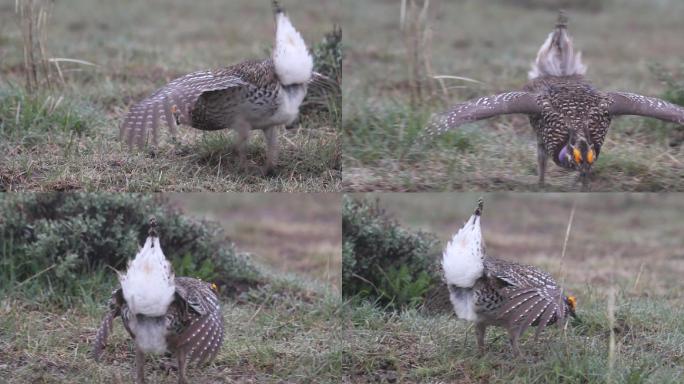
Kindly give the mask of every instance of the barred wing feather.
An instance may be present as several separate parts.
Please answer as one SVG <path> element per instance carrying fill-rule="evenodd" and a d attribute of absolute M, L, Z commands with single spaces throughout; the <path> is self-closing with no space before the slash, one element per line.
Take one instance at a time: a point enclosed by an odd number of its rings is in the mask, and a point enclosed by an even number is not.
<path fill-rule="evenodd" d="M 562 304 L 562 296 L 559 289 L 545 286 L 542 287 L 522 287 L 524 288 L 511 287 L 502 289 L 501 292 L 504 298 L 504 302 L 499 311 L 499 318 L 510 318 L 511 324 L 518 327 L 521 335 L 530 325 L 538 325 L 535 335 L 536 339 L 546 326 L 556 321 L 565 317 L 564 308 Z"/>
<path fill-rule="evenodd" d="M 188 305 L 197 315 L 192 322 L 179 336 L 179 346 L 189 346 L 188 359 L 200 363 L 207 360 L 212 360 L 218 353 L 223 342 L 224 332 L 223 320 L 217 295 L 210 289 L 210 284 L 196 279 L 179 276 L 176 280 L 176 292 L 179 298 L 185 301 Z"/>
<path fill-rule="evenodd" d="M 142 148 L 146 142 L 148 131 L 152 132 L 154 144 L 158 144 L 160 119 L 164 119 L 170 130 L 175 135 L 177 128 L 176 119 L 173 112 L 174 106 L 181 117 L 181 121 L 186 123 L 190 122 L 189 113 L 202 93 L 212 91 L 239 87 L 249 84 L 241 78 L 232 74 L 227 74 L 220 71 L 199 71 L 178 78 L 156 91 L 150 96 L 131 107 L 120 127 L 120 138 L 130 145 L 136 144 Z"/>

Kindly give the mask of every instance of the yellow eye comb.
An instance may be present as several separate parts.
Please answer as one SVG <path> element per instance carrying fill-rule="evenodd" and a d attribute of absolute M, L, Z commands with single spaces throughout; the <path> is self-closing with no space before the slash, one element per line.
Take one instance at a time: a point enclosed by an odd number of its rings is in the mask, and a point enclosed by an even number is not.
<path fill-rule="evenodd" d="M 581 152 L 576 148 L 574 148 L 573 151 L 573 156 L 575 163 L 579 164 L 582 160 Z"/>

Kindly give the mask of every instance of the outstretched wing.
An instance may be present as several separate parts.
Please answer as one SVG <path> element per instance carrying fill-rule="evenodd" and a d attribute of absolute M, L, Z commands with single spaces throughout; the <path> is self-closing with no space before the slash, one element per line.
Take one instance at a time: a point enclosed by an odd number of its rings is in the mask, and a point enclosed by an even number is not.
<path fill-rule="evenodd" d="M 179 299 L 184 301 L 187 305 L 196 315 L 194 319 L 189 325 L 179 336 L 178 343 L 180 348 L 189 348 L 187 357 L 189 361 L 197 360 L 199 364 L 206 360 L 212 360 L 218 352 L 222 344 L 224 331 L 223 321 L 218 297 L 212 289 L 210 284 L 197 279 L 182 277 L 177 277 L 176 282 L 176 292 Z"/>
<path fill-rule="evenodd" d="M 189 122 L 189 112 L 194 106 L 201 94 L 205 92 L 240 87 L 248 84 L 244 79 L 233 72 L 230 68 L 220 70 L 199 71 L 178 78 L 156 91 L 150 96 L 131 107 L 120 127 L 120 138 L 130 145 L 137 144 L 142 148 L 145 144 L 148 131 L 152 131 L 154 144 L 158 143 L 158 132 L 160 119 L 165 121 L 172 133 L 176 133 L 177 123 L 176 118 L 178 114 L 182 117 L 182 121 Z"/>
<path fill-rule="evenodd" d="M 638 94 L 621 92 L 610 92 L 606 93 L 612 102 L 609 108 L 609 113 L 613 115 L 636 115 L 655 118 L 665 121 L 684 125 L 684 107 L 673 104 L 657 98 L 643 96 Z"/>
<path fill-rule="evenodd" d="M 559 288 L 547 286 L 542 286 L 538 287 L 509 287 L 501 289 L 500 293 L 504 299 L 503 305 L 500 307 L 498 316 L 501 318 L 507 317 L 511 319 L 511 325 L 519 328 L 519 334 L 523 334 L 528 327 L 532 325 L 537 325 L 537 329 L 535 335 L 535 340 L 546 326 L 556 321 L 556 320 L 565 318 L 565 307 L 563 302 L 562 293 Z"/>
<path fill-rule="evenodd" d="M 443 133 L 450 129 L 455 128 L 463 124 L 472 122 L 504 114 L 513 114 L 517 113 L 526 114 L 536 114 L 541 112 L 541 109 L 537 103 L 535 95 L 528 92 L 508 92 L 500 94 L 488 96 L 458 104 L 448 111 L 434 116 L 426 130 L 427 136 L 435 136 Z"/>
<path fill-rule="evenodd" d="M 98 362 L 106 343 L 112 328 L 112 324 L 114 319 L 121 314 L 121 309 L 124 303 L 123 295 L 121 288 L 120 288 L 113 291 L 112 295 L 108 303 L 108 310 L 101 322 L 101 324 L 97 332 L 92 351 L 93 357 Z"/>

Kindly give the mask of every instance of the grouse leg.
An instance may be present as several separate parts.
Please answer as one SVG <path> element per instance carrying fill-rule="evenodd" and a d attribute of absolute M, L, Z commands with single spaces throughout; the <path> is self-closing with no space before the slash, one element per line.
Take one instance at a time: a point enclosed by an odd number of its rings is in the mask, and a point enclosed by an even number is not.
<path fill-rule="evenodd" d="M 238 136 L 236 146 L 239 158 L 239 167 L 242 171 L 246 170 L 247 163 L 246 160 L 246 145 L 250 134 L 251 128 L 250 124 L 243 120 L 239 120 L 235 125 L 234 128 Z"/>
<path fill-rule="evenodd" d="M 513 354 L 516 358 L 521 356 L 521 352 L 519 348 L 518 341 L 520 334 L 520 329 L 517 327 L 513 327 L 508 329 L 508 331 Z"/>
<path fill-rule="evenodd" d="M 137 346 L 136 346 L 135 369 L 136 380 L 136 384 L 145 384 L 144 372 L 145 356 L 143 351 Z"/>
<path fill-rule="evenodd" d="M 482 323 L 476 323 L 475 328 L 476 332 L 476 336 L 478 348 L 480 354 L 484 354 L 485 350 L 485 337 L 486 325 Z"/>
<path fill-rule="evenodd" d="M 543 187 L 545 183 L 545 173 L 547 161 L 547 154 L 543 143 L 539 138 L 538 143 L 537 151 L 538 157 L 538 163 L 539 187 Z"/>
<path fill-rule="evenodd" d="M 180 348 L 177 353 L 178 355 L 178 383 L 181 384 L 187 384 L 187 381 L 185 375 L 187 365 L 186 352 L 184 348 Z"/>
<path fill-rule="evenodd" d="M 580 174 L 579 178 L 582 184 L 581 189 L 582 192 L 588 192 L 590 191 L 589 182 L 589 174 L 587 173 L 583 173 L 581 174 Z"/>
<path fill-rule="evenodd" d="M 264 174 L 267 175 L 273 174 L 278 158 L 279 153 L 278 136 L 279 126 L 272 126 L 263 130 L 265 140 L 267 148 L 267 156 L 266 163 L 264 169 Z"/>

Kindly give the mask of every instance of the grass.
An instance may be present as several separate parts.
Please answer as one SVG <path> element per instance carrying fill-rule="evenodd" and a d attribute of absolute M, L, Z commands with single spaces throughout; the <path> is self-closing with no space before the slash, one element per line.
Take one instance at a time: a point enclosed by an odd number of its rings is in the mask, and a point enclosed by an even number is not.
<path fill-rule="evenodd" d="M 677 383 L 684 374 L 684 329 L 680 318 L 684 312 L 684 303 L 679 293 L 684 287 L 680 278 L 683 271 L 681 252 L 683 242 L 678 233 L 684 222 L 680 195 L 608 194 L 493 194 L 484 195 L 483 232 L 489 254 L 538 266 L 553 274 L 569 292 L 578 298 L 578 320 L 572 320 L 566 330 L 551 326 L 535 343 L 532 332 L 527 333 L 521 345 L 524 357 L 516 360 L 512 355 L 506 334 L 502 329 L 490 328 L 487 334 L 487 353 L 478 357 L 473 326 L 454 318 L 448 300 L 443 305 L 399 312 L 388 312 L 366 303 L 349 302 L 344 319 L 348 333 L 344 340 L 344 382 L 443 382 L 466 383 L 492 382 L 529 383 L 561 382 L 570 383 Z M 470 215 L 479 195 L 475 194 L 366 194 L 365 197 L 379 198 L 382 205 L 407 227 L 434 232 L 445 243 Z M 569 214 L 574 203 L 576 211 L 562 268 L 559 261 Z M 614 292 L 614 321 L 610 320 L 608 306 L 610 292 Z M 609 354 L 611 333 L 614 341 L 614 351 Z"/>
<path fill-rule="evenodd" d="M 456 2 L 431 2 L 429 16 L 430 38 L 425 40 L 425 72 L 422 78 L 424 90 L 421 103 L 415 103 L 412 49 L 408 49 L 400 32 L 400 7 L 398 3 L 378 2 L 360 7 L 349 7 L 344 15 L 350 41 L 363 43 L 350 44 L 345 66 L 343 138 L 343 187 L 349 191 L 407 191 L 496 190 L 537 191 L 536 138 L 525 116 L 500 117 L 463 126 L 442 137 L 429 146 L 417 145 L 416 140 L 432 113 L 446 110 L 449 106 L 472 98 L 519 88 L 527 81 L 527 71 L 541 44 L 554 25 L 558 11 L 548 2 L 528 2 L 514 5 L 501 1 L 481 2 L 460 1 Z M 625 90 L 673 99 L 673 84 L 680 84 L 683 72 L 680 36 L 684 28 L 675 15 L 683 8 L 678 1 L 665 1 L 656 5 L 628 0 L 619 2 L 605 1 L 596 9 L 588 9 L 586 2 L 568 4 L 571 31 L 589 69 L 587 75 L 599 89 Z M 596 166 L 592 191 L 674 191 L 683 189 L 681 131 L 677 126 L 637 117 L 617 118 L 613 123 Z M 579 190 L 575 174 L 553 165 L 548 167 L 545 192 Z M 479 81 L 444 79 L 438 82 L 430 77 L 436 75 L 458 76 Z M 660 72 L 673 74 L 675 78 L 665 81 Z"/>
<path fill-rule="evenodd" d="M 118 140 L 118 127 L 128 107 L 175 77 L 197 70 L 226 66 L 250 58 L 268 57 L 273 32 L 270 2 L 233 1 L 229 3 L 213 0 L 192 7 L 183 1 L 110 3 L 101 7 L 83 0 L 66 7 L 55 4 L 47 29 L 48 35 L 45 44 L 49 56 L 81 60 L 96 64 L 91 66 L 75 62 L 60 62 L 61 78 L 53 68 L 50 90 L 39 77 L 37 90 L 29 96 L 25 91 L 22 40 L 13 5 L 0 5 L 0 54 L 3 58 L 0 70 L 0 189 L 8 191 L 98 190 L 117 191 L 338 191 L 341 187 L 341 149 L 335 111 L 328 115 L 303 117 L 298 127 L 280 134 L 281 154 L 276 176 L 264 177 L 259 168 L 265 162 L 265 144 L 259 132 L 254 132 L 248 148 L 248 170 L 238 170 L 232 132 L 205 132 L 183 127 L 174 141 L 164 130 L 161 144 L 154 152 L 131 150 Z M 296 25 L 310 45 L 318 43 L 333 26 L 335 14 L 332 3 L 310 5 L 294 0 L 286 4 Z"/>
<path fill-rule="evenodd" d="M 317 382 L 335 382 L 341 372 L 336 348 L 332 347 L 330 341 L 336 326 L 336 313 L 340 307 L 339 296 L 319 285 L 275 278 L 273 284 L 248 292 L 240 302 L 223 302 L 223 314 L 226 327 L 226 341 L 216 360 L 202 368 L 191 368 L 187 376 L 194 382 L 309 382 L 315 377 Z M 4 297 L 0 314 L 0 356 L 2 360 L 0 372 L 8 383 L 60 383 L 119 383 L 130 382 L 134 358 L 134 350 L 120 320 L 116 321 L 101 363 L 94 362 L 89 354 L 104 308 L 105 297 L 92 297 L 84 293 L 84 302 L 65 309 L 56 308 L 24 298 Z M 169 358 L 151 357 L 147 361 L 146 377 L 150 383 L 163 383 L 177 380 L 175 372 L 167 373 L 158 363 Z"/>
<path fill-rule="evenodd" d="M 253 262 L 265 273 L 264 284 L 241 293 L 234 299 L 223 298 L 222 305 L 226 334 L 224 345 L 216 360 L 201 368 L 191 367 L 187 377 L 194 382 L 266 383 L 301 382 L 337 383 L 341 374 L 340 325 L 339 319 L 343 310 L 339 292 L 339 275 L 341 260 L 340 219 L 333 219 L 339 215 L 340 195 L 330 194 L 309 195 L 299 194 L 184 194 L 170 194 L 170 202 L 188 215 L 216 220 L 225 227 L 229 241 L 236 243 L 240 250 L 251 253 Z M 38 284 L 38 279 L 16 282 L 0 293 L 0 375 L 9 383 L 119 383 L 130 382 L 135 352 L 119 320 L 115 321 L 114 330 L 100 363 L 93 361 L 89 354 L 107 300 L 115 284 L 112 270 L 101 268 L 76 282 L 75 296 L 67 298 L 56 298 L 49 284 Z M 152 383 L 175 382 L 176 372 L 168 373 L 159 366 L 161 361 L 171 361 L 168 357 L 149 357 L 145 377 Z M 12 239 L 0 239 L 1 245 Z"/>
<path fill-rule="evenodd" d="M 487 337 L 487 352 L 482 356 L 478 356 L 473 328 L 449 315 L 426 316 L 415 311 L 389 315 L 378 309 L 364 306 L 353 309 L 349 315 L 355 323 L 354 338 L 346 338 L 346 350 L 355 352 L 346 355 L 344 381 L 349 382 L 439 382 L 470 383 L 486 382 L 531 383 L 561 382 L 570 383 L 678 383 L 683 372 L 680 367 L 684 358 L 680 349 L 684 340 L 684 331 L 679 320 L 683 311 L 681 305 L 673 311 L 670 302 L 656 302 L 620 292 L 617 298 L 620 307 L 614 332 L 616 336 L 617 355 L 611 363 L 608 357 L 608 341 L 611 330 L 607 324 L 606 299 L 601 293 L 582 291 L 584 309 L 578 313 L 582 320 L 571 323 L 566 333 L 557 327 L 550 328 L 536 343 L 529 334 L 520 345 L 526 357 L 519 359 L 512 358 L 507 336 L 501 329 L 489 330 Z M 654 317 L 658 324 L 652 324 Z M 607 369 L 613 363 L 613 370 Z"/>

